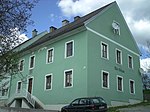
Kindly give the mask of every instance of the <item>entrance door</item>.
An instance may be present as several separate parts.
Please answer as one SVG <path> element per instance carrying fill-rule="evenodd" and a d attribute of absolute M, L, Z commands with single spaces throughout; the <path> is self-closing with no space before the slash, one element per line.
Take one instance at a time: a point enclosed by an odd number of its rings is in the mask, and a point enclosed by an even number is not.
<path fill-rule="evenodd" d="M 28 79 L 28 91 L 31 95 L 32 91 L 33 78 L 29 78 L 31 79 Z"/>

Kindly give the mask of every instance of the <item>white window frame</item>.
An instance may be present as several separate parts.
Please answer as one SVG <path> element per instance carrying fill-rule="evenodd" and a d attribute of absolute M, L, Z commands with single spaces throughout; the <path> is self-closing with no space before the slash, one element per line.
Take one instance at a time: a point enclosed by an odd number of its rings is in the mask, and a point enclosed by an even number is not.
<path fill-rule="evenodd" d="M 47 91 L 52 90 L 53 78 L 53 74 L 51 73 L 46 75 L 45 76 L 45 81 L 44 90 Z M 47 76 L 51 76 L 51 88 L 50 89 L 46 89 L 46 84 Z"/>
<path fill-rule="evenodd" d="M 25 71 L 24 70 L 25 59 L 21 59 L 19 62 L 19 71 L 21 72 Z M 22 60 L 23 62 L 23 66 L 22 70 L 20 70 L 21 62 Z"/>
<path fill-rule="evenodd" d="M 122 65 L 122 51 L 120 49 L 116 48 L 116 63 L 121 65 Z M 121 57 L 120 62 L 120 63 L 117 62 L 117 51 L 121 52 L 120 53 L 120 59 Z"/>
<path fill-rule="evenodd" d="M 129 79 L 129 88 L 130 94 L 136 94 L 135 93 L 135 81 L 131 79 Z M 131 93 L 131 89 L 130 82 L 133 81 L 133 90 L 134 92 L 132 93 Z"/>
<path fill-rule="evenodd" d="M 109 89 L 110 85 L 109 87 L 109 72 L 102 70 L 101 72 L 101 76 L 102 88 L 107 89 Z M 103 73 L 107 73 L 108 75 L 107 79 L 107 83 L 108 87 L 104 87 L 103 84 Z"/>
<path fill-rule="evenodd" d="M 73 69 L 67 69 L 69 70 L 65 70 L 64 73 L 64 88 L 71 88 L 73 87 L 73 73 Z M 72 71 L 72 84 L 71 82 L 72 85 L 70 86 L 68 86 L 66 87 L 66 72 L 70 72 L 68 71 Z"/>
<path fill-rule="evenodd" d="M 106 43 L 101 41 L 101 54 L 101 58 L 109 60 L 109 45 Z M 105 57 L 107 58 L 103 57 L 103 45 L 102 44 L 105 44 L 107 47 L 107 57 Z"/>
<path fill-rule="evenodd" d="M 128 68 L 132 69 L 134 69 L 133 61 L 133 56 L 132 56 L 128 54 L 128 58 L 127 56 L 128 60 L 127 58 L 128 62 Z M 129 57 L 131 57 L 132 59 L 132 68 L 129 66 Z"/>
<path fill-rule="evenodd" d="M 46 58 L 46 64 L 48 64 L 53 63 L 54 59 L 54 47 L 53 47 L 49 49 L 47 49 Z M 52 61 L 50 62 L 48 62 L 48 52 L 49 50 L 53 50 L 52 53 Z"/>
<path fill-rule="evenodd" d="M 16 93 L 19 94 L 21 92 L 22 88 L 22 81 L 17 81 L 16 89 Z M 21 83 L 20 92 L 18 92 L 18 83 Z"/>
<path fill-rule="evenodd" d="M 35 65 L 35 57 L 36 59 L 35 55 L 31 55 L 29 59 L 29 70 L 34 69 Z M 34 61 L 33 66 L 34 67 L 30 68 L 31 58 L 32 57 L 34 57 Z"/>
<path fill-rule="evenodd" d="M 122 92 L 124 91 L 123 78 L 122 76 L 117 75 L 117 79 L 116 77 L 117 83 L 117 91 Z M 118 78 L 121 78 L 122 80 L 122 90 L 118 90 Z"/>
<path fill-rule="evenodd" d="M 74 40 L 69 40 L 71 41 L 67 41 L 65 44 L 65 58 L 69 58 L 74 56 Z M 72 55 L 67 57 L 67 44 L 69 43 L 72 42 Z"/>

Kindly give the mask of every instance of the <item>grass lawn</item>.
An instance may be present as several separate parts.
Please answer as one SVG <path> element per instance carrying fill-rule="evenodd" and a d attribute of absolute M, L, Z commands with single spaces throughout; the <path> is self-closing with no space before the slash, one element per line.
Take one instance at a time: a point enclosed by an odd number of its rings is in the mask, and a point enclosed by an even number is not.
<path fill-rule="evenodd" d="M 139 106 L 145 106 L 150 105 L 150 101 L 148 102 L 144 102 L 132 105 L 121 106 L 115 107 L 110 107 L 107 112 L 119 112 L 118 108 L 119 109 L 124 108 L 129 108 Z"/>

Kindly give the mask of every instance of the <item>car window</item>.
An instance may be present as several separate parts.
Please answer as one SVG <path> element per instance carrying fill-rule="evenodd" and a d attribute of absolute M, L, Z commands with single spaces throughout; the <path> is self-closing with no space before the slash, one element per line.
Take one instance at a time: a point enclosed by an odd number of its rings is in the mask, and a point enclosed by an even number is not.
<path fill-rule="evenodd" d="M 86 105 L 86 99 L 80 99 L 79 104 L 80 105 Z"/>
<path fill-rule="evenodd" d="M 79 99 L 75 100 L 70 104 L 74 105 L 78 105 L 79 103 Z"/>
<path fill-rule="evenodd" d="M 94 104 L 99 104 L 100 103 L 99 99 L 93 98 L 95 99 L 92 99 Z"/>

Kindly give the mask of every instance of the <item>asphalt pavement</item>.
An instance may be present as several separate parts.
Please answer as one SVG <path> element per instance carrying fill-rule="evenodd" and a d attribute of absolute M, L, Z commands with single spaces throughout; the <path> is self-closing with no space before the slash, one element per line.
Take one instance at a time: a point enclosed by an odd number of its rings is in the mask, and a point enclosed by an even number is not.
<path fill-rule="evenodd" d="M 121 112 L 150 112 L 150 105 L 146 105 L 148 106 L 139 106 L 128 108 L 124 108 L 118 110 Z"/>

